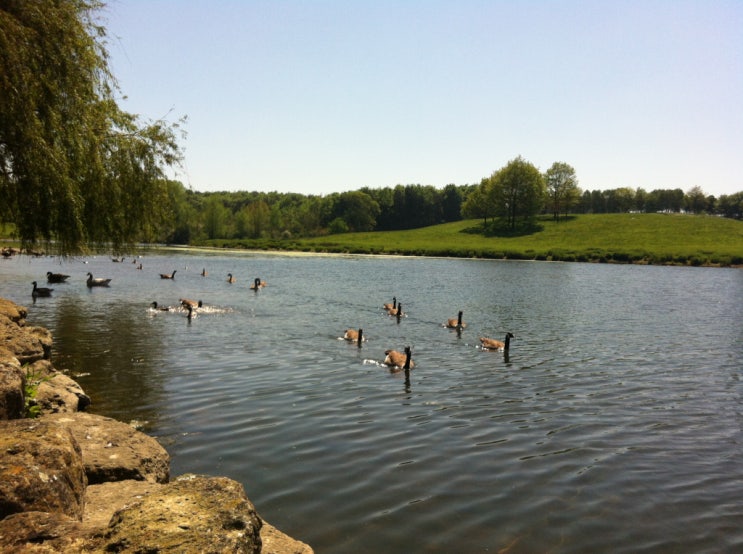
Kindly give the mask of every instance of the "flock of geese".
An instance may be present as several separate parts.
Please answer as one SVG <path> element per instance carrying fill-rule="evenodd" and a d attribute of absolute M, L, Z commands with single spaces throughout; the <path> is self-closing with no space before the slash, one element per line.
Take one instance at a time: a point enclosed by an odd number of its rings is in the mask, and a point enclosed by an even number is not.
<path fill-rule="evenodd" d="M 204 306 L 201 300 L 196 301 L 184 298 L 180 298 L 178 307 L 166 306 L 161 306 L 154 300 L 150 305 L 151 309 L 157 311 L 186 311 L 189 321 L 195 316 L 196 310 Z M 109 287 L 112 278 L 96 278 L 88 271 L 86 283 L 87 287 Z M 37 281 L 33 281 L 32 297 L 35 299 L 41 297 L 50 297 L 55 289 L 48 287 L 39 287 Z M 62 283 L 66 283 L 70 275 L 48 271 L 46 275 L 48 284 Z M 257 291 L 267 286 L 266 281 L 256 277 L 248 289 Z M 159 273 L 160 279 L 170 280 L 174 280 L 177 270 L 174 270 L 170 273 Z M 232 273 L 227 273 L 227 283 L 234 284 L 237 280 Z M 112 262 L 119 263 L 123 263 L 124 258 L 112 258 Z M 206 277 L 208 273 L 204 267 L 201 273 L 201 277 Z M 142 265 L 140 262 L 136 269 L 142 270 Z M 136 259 L 131 263 L 137 263 Z"/>
<path fill-rule="evenodd" d="M 109 286 L 111 279 L 101 278 L 94 278 L 92 274 L 88 271 L 87 276 L 86 285 L 89 287 L 96 287 Z M 50 297 L 54 289 L 47 287 L 39 287 L 37 281 L 33 281 L 32 298 L 42 297 Z M 51 284 L 54 283 L 65 283 L 70 276 L 65 274 L 57 273 L 52 273 L 50 270 L 47 274 L 47 282 Z"/>
<path fill-rule="evenodd" d="M 386 350 L 383 364 L 395 370 L 409 370 L 414 368 L 414 363 L 410 346 L 406 346 L 403 352 L 395 350 Z M 515 337 L 512 332 L 507 332 L 503 341 L 487 337 L 479 337 L 480 345 L 483 350 L 500 351 L 508 353 L 511 339 Z M 346 329 L 342 338 L 347 341 L 354 342 L 360 346 L 364 340 L 363 329 Z M 402 304 L 397 302 L 397 298 L 393 296 L 393 302 L 383 304 L 382 308 L 391 316 L 401 318 L 403 314 Z M 445 326 L 460 332 L 468 326 L 463 320 L 463 311 L 460 310 L 456 318 L 451 318 L 446 321 Z"/>
<path fill-rule="evenodd" d="M 412 351 L 410 346 L 406 346 L 403 352 L 390 349 L 385 351 L 384 365 L 389 367 L 393 370 L 403 370 L 408 371 L 416 366 L 412 358 Z M 160 311 L 185 310 L 190 321 L 194 316 L 196 310 L 204 306 L 201 300 L 196 301 L 184 298 L 179 298 L 179 307 L 161 306 L 155 301 L 150 304 L 151 310 Z M 515 338 L 511 332 L 507 332 L 503 341 L 487 337 L 479 337 L 480 345 L 483 350 L 501 351 L 508 354 L 511 339 Z M 400 319 L 403 315 L 402 303 L 398 302 L 397 298 L 393 296 L 393 303 L 384 303 L 382 307 L 389 315 Z M 363 329 L 346 329 L 342 338 L 347 341 L 356 343 L 360 346 L 365 339 L 363 333 Z M 456 318 L 449 318 L 444 325 L 449 328 L 460 332 L 468 326 L 463 320 L 463 311 L 459 310 Z M 86 283 L 87 287 L 108 287 L 111 282 L 111 278 L 94 278 L 93 274 L 88 271 Z M 38 297 L 50 297 L 54 289 L 46 287 L 39 287 L 37 282 L 33 281 L 32 295 L 34 299 Z M 49 271 L 46 278 L 49 284 L 58 283 L 65 283 L 70 276 Z M 267 282 L 259 278 L 255 278 L 249 289 L 257 291 L 267 286 Z M 161 279 L 175 279 L 176 269 L 169 273 L 159 273 Z M 232 273 L 227 273 L 227 283 L 233 284 L 238 281 Z M 201 274 L 204 278 L 209 274 L 204 267 Z M 120 262 L 119 258 L 111 261 Z M 140 264 L 137 269 L 142 269 Z"/>

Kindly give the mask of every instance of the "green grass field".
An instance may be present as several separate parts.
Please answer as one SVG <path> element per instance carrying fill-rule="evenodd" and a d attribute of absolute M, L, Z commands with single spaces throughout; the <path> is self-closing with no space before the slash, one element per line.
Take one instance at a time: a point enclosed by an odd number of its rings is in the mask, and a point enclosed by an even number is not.
<path fill-rule="evenodd" d="M 674 214 L 602 214 L 575 216 L 566 221 L 554 222 L 550 217 L 540 220 L 541 230 L 531 234 L 512 237 L 485 236 L 481 229 L 481 221 L 468 220 L 406 231 L 354 233 L 281 241 L 208 241 L 211 246 L 296 250 L 314 252 L 415 255 L 507 259 L 662 264 L 728 266 L 743 264 L 743 221 L 715 217 Z"/>

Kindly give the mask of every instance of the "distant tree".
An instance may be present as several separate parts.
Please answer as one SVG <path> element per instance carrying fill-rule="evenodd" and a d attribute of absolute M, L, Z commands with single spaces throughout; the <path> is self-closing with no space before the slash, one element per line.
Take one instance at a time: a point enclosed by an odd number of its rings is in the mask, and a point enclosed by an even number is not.
<path fill-rule="evenodd" d="M 646 212 L 646 204 L 648 195 L 647 191 L 642 188 L 638 187 L 635 191 L 634 198 L 635 198 L 634 207 L 635 210 L 641 212 Z"/>
<path fill-rule="evenodd" d="M 743 219 L 743 191 L 728 195 L 721 195 L 717 202 L 717 211 L 725 217 L 739 219 Z"/>
<path fill-rule="evenodd" d="M 568 164 L 563 162 L 555 162 L 545 173 L 544 178 L 547 189 L 547 194 L 549 198 L 549 204 L 555 220 L 559 220 L 559 216 L 561 212 L 567 216 L 568 211 L 577 203 L 580 196 L 580 191 L 576 174 L 574 168 Z"/>
<path fill-rule="evenodd" d="M 337 217 L 331 221 L 328 226 L 328 231 L 332 234 L 336 234 L 345 233 L 349 232 L 349 227 L 343 218 Z"/>
<path fill-rule="evenodd" d="M 685 209 L 690 212 L 697 214 L 707 211 L 707 199 L 700 186 L 694 186 L 685 194 Z"/>
<path fill-rule="evenodd" d="M 229 211 L 223 204 L 218 195 L 211 195 L 207 201 L 204 216 L 204 227 L 206 235 L 208 239 L 225 238 L 227 235 L 227 227 L 225 223 L 228 217 Z"/>
<path fill-rule="evenodd" d="M 368 195 L 359 191 L 342 193 L 339 198 L 336 210 L 337 216 L 344 220 L 351 231 L 368 231 L 373 230 L 376 223 L 376 218 L 379 214 L 379 205 Z"/>
<path fill-rule="evenodd" d="M 171 180 L 166 183 L 168 197 L 167 204 L 170 210 L 167 218 L 162 221 L 162 240 L 168 243 L 175 244 L 189 244 L 192 239 L 196 236 L 196 230 L 195 221 L 197 220 L 196 211 L 189 202 L 189 193 L 180 182 Z"/>
<path fill-rule="evenodd" d="M 504 167 L 494 173 L 490 179 L 490 190 L 489 195 L 493 200 L 497 211 L 497 215 L 503 219 L 506 227 L 510 230 L 516 230 L 519 219 L 522 225 L 527 226 L 534 219 L 541 209 L 546 192 L 543 176 L 536 167 L 519 156 L 511 161 Z"/>
<path fill-rule="evenodd" d="M 621 187 L 612 191 L 612 199 L 613 207 L 611 212 L 626 213 L 632 210 L 635 205 L 635 191 L 628 187 Z"/>
<path fill-rule="evenodd" d="M 36 1 L 4 1 L 0 3 L 0 199 L 0 217 L 15 224 L 19 239 L 26 246 L 46 241 L 62 254 L 74 254 L 93 244 L 110 244 L 114 251 L 119 251 L 136 241 L 152 239 L 159 232 L 168 194 L 163 168 L 180 160 L 176 134 L 178 125 L 169 125 L 162 121 L 142 123 L 137 116 L 122 111 L 117 104 L 118 87 L 110 71 L 105 43 L 106 31 L 96 20 L 96 13 L 104 4 L 96 0 Z"/>
<path fill-rule="evenodd" d="M 469 219 L 483 219 L 483 224 L 487 225 L 487 218 L 495 216 L 495 211 L 488 198 L 487 191 L 490 185 L 490 178 L 483 178 L 480 184 L 476 186 L 470 191 L 462 205 L 461 212 L 463 217 Z"/>
<path fill-rule="evenodd" d="M 449 184 L 444 187 L 441 200 L 442 213 L 443 221 L 448 222 L 461 220 L 462 193 L 461 188 L 453 184 Z"/>
<path fill-rule="evenodd" d="M 593 209 L 592 210 L 591 191 L 585 190 L 582 194 L 579 204 L 579 208 L 578 208 L 581 213 L 592 213 Z"/>

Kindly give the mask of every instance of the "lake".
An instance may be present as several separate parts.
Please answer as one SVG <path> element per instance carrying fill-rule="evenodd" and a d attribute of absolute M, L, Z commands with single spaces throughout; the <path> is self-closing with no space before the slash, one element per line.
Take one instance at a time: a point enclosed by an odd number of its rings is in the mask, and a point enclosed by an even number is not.
<path fill-rule="evenodd" d="M 188 472 L 227 476 L 241 482 L 263 518 L 321 553 L 500 552 L 723 552 L 743 549 L 743 269 L 732 269 L 392 257 L 316 256 L 149 249 L 139 258 L 116 263 L 106 256 L 70 259 L 17 257 L 0 261 L 0 295 L 30 308 L 28 321 L 54 332 L 54 366 L 70 371 L 94 401 L 89 411 L 140 425 L 163 444 L 172 456 L 172 476 Z M 409 373 L 383 367 L 384 351 L 410 345 L 415 366 Z M 52 298 L 31 299 L 32 280 L 45 283 L 47 270 L 71 275 L 68 283 L 54 286 Z M 182 296 L 204 302 L 190 321 L 184 312 L 151 310 L 150 302 L 176 307 Z M 480 349 L 479 336 L 503 339 L 508 331 L 514 334 L 508 353 Z M 362 328 L 366 341 L 359 347 L 340 338 L 346 328 Z M 113 279 L 109 288 L 86 288 L 85 274 Z M 392 318 L 380 307 L 397 297 L 405 317 Z M 461 310 L 466 327 L 459 333 L 442 325 Z M 258 293 L 248 288 L 256 277 L 268 282 Z M 172 281 L 158 277 L 177 270 Z"/>

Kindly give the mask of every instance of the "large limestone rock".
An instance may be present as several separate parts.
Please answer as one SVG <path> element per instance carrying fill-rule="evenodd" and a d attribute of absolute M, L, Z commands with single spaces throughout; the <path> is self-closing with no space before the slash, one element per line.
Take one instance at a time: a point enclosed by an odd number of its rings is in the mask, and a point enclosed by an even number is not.
<path fill-rule="evenodd" d="M 131 426 L 113 419 L 83 412 L 44 415 L 41 419 L 56 422 L 67 427 L 80 445 L 88 483 L 93 484 L 131 479 L 162 483 L 167 482 L 169 478 L 169 464 L 170 458 L 166 450 L 153 438 L 136 430 Z"/>
<path fill-rule="evenodd" d="M 166 485 L 152 482 L 135 480 L 126 480 L 122 481 L 102 483 L 88 486 L 86 490 L 85 503 L 85 508 L 83 516 L 83 524 L 91 533 L 106 529 L 116 511 L 127 507 L 142 500 L 146 495 L 159 490 Z"/>
<path fill-rule="evenodd" d="M 268 523 L 264 521 L 261 530 L 262 549 L 260 554 L 313 554 L 314 550 L 310 546 L 303 542 L 293 539 Z"/>
<path fill-rule="evenodd" d="M 63 373 L 56 370 L 48 360 L 41 360 L 29 365 L 28 374 L 35 376 L 39 382 L 36 395 L 35 402 L 40 408 L 42 413 L 48 414 L 55 413 L 72 413 L 85 410 L 92 402 L 77 382 Z"/>
<path fill-rule="evenodd" d="M 80 448 L 69 430 L 55 422 L 25 419 L 0 422 L 0 519 L 15 513 L 30 511 L 57 512 L 78 520 L 82 520 L 85 488 L 87 483 Z"/>
<path fill-rule="evenodd" d="M 82 524 L 78 521 L 59 513 L 37 512 L 25 512 L 11 515 L 0 522 L 0 551 L 4 554 L 40 554 L 93 552 L 88 548 L 91 541 L 83 529 Z"/>
<path fill-rule="evenodd" d="M 25 376 L 20 364 L 16 358 L 9 355 L 3 356 L 0 352 L 0 420 L 18 419 L 24 416 L 24 398 Z"/>
<path fill-rule="evenodd" d="M 140 501 L 148 494 L 165 489 L 171 485 L 128 480 L 129 481 L 111 482 L 88 486 L 86 491 L 85 508 L 83 519 L 83 526 L 89 535 L 93 535 L 106 527 L 116 511 L 122 508 L 128 507 Z M 260 532 L 262 545 L 261 554 L 313 554 L 313 549 L 306 544 L 290 537 L 263 520 Z"/>
<path fill-rule="evenodd" d="M 240 484 L 228 478 L 187 475 L 148 494 L 141 500 L 115 513 L 105 534 L 101 539 L 100 550 L 108 552 L 148 552 L 169 553 L 193 552 L 216 553 L 226 552 L 259 554 L 261 550 L 260 528 L 261 521 Z"/>
<path fill-rule="evenodd" d="M 51 332 L 46 329 L 39 327 L 21 326 L 22 332 L 19 332 L 19 323 L 6 316 L 0 316 L 0 358 L 4 358 L 3 354 L 14 356 L 22 365 L 43 359 L 51 358 L 52 340 Z"/>
<path fill-rule="evenodd" d="M 27 309 L 24 307 L 4 298 L 0 298 L 0 318 L 5 317 L 21 326 L 25 324 L 25 319 L 27 316 Z"/>

